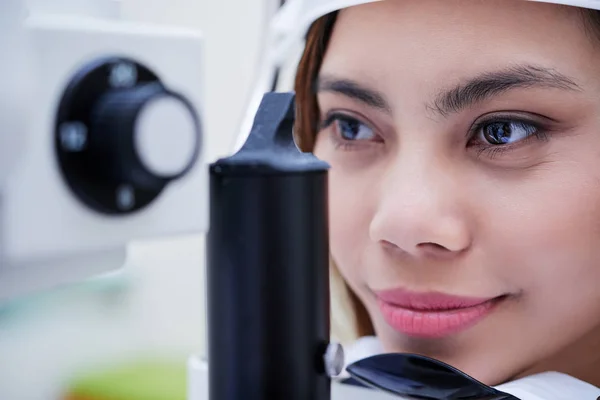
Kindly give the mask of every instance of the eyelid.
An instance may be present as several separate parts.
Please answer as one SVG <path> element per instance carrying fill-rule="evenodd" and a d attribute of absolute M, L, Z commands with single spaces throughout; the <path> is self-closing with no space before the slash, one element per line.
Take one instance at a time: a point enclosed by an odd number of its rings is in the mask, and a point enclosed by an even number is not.
<path fill-rule="evenodd" d="M 543 123 L 557 123 L 558 121 L 552 118 L 537 113 L 531 112 L 512 110 L 502 110 L 498 111 L 495 111 L 484 114 L 478 117 L 474 122 L 475 123 L 482 121 L 487 121 L 497 119 L 504 119 L 502 118 L 513 120 L 527 121 Z"/>

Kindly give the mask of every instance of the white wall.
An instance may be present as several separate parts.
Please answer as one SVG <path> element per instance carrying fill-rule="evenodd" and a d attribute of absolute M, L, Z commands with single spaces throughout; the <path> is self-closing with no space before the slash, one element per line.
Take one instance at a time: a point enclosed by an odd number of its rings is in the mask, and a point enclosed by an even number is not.
<path fill-rule="evenodd" d="M 66 377 L 100 363 L 155 353 L 178 357 L 182 360 L 191 352 L 205 352 L 203 274 L 204 265 L 203 237 L 195 236 L 159 241 L 133 244 L 126 269 L 120 274 L 31 298 L 0 310 L 0 400 L 54 400 L 59 398 Z M 202 29 L 206 39 L 206 85 L 204 117 L 208 154 L 211 160 L 227 153 L 234 139 L 258 60 L 260 35 L 264 22 L 263 0 L 122 0 L 125 17 L 141 21 L 173 24 Z"/>

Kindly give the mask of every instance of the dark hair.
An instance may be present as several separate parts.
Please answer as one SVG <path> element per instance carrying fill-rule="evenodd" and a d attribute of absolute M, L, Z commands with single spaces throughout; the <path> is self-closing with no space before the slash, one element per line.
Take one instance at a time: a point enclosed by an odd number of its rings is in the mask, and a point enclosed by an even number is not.
<path fill-rule="evenodd" d="M 334 12 L 320 18 L 312 24 L 306 37 L 305 49 L 297 69 L 295 84 L 296 99 L 297 103 L 295 132 L 298 145 L 303 151 L 312 151 L 315 142 L 320 116 L 314 85 L 318 76 L 328 45 L 338 13 Z M 373 335 L 374 331 L 370 318 L 364 306 L 351 289 L 344 283 L 347 298 L 350 302 L 349 306 L 352 310 L 355 326 L 355 332 L 358 337 Z M 600 11 L 587 9 L 579 8 L 586 33 L 595 43 L 600 43 Z M 333 261 L 331 267 L 335 279 L 342 279 Z"/>
<path fill-rule="evenodd" d="M 312 151 L 317 130 L 317 126 L 319 115 L 319 111 L 315 96 L 314 84 L 319 72 L 331 35 L 337 16 L 337 11 L 322 17 L 312 24 L 306 37 L 306 42 L 304 52 L 297 68 L 295 85 L 296 99 L 298 103 L 296 121 L 296 127 L 295 131 L 299 133 L 296 139 L 300 148 L 305 151 Z"/>

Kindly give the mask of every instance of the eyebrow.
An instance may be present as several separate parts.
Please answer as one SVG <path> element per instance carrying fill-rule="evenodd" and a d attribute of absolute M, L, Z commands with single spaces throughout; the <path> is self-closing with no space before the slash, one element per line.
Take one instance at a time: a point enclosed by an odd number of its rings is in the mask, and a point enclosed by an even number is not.
<path fill-rule="evenodd" d="M 552 69 L 533 65 L 517 65 L 505 69 L 484 73 L 443 91 L 439 93 L 431 104 L 427 104 L 427 108 L 445 117 L 463 110 L 492 97 L 514 89 L 535 87 L 550 88 L 573 91 L 581 91 L 581 87 L 571 78 Z M 340 94 L 361 102 L 369 106 L 391 114 L 391 108 L 384 95 L 357 82 L 350 79 L 339 78 L 329 75 L 322 75 L 315 81 L 315 92 L 332 92 Z"/>
<path fill-rule="evenodd" d="M 375 90 L 366 87 L 352 80 L 339 78 L 327 75 L 319 76 L 315 83 L 315 92 L 331 92 L 340 94 L 363 103 L 369 106 L 386 112 L 391 114 L 391 108 L 383 95 Z"/>
<path fill-rule="evenodd" d="M 497 71 L 484 73 L 454 87 L 439 93 L 434 102 L 427 107 L 443 116 L 459 112 L 476 104 L 492 97 L 517 88 L 530 88 L 535 87 L 577 91 L 582 90 L 572 79 L 552 69 L 531 65 L 518 65 Z"/>

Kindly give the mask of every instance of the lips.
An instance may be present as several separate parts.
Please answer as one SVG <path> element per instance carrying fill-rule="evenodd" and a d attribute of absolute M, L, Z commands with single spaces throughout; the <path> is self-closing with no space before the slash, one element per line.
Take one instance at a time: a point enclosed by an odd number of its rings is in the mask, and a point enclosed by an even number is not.
<path fill-rule="evenodd" d="M 396 289 L 376 293 L 381 313 L 388 324 L 397 331 L 408 336 L 424 338 L 443 338 L 466 330 L 473 326 L 490 314 L 504 297 L 486 298 L 461 297 L 438 293 L 417 293 Z"/>

